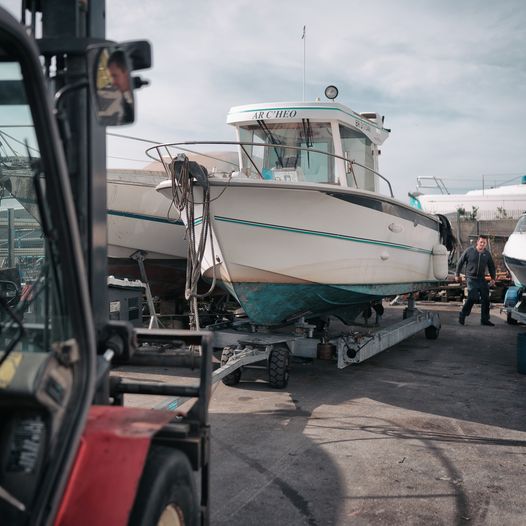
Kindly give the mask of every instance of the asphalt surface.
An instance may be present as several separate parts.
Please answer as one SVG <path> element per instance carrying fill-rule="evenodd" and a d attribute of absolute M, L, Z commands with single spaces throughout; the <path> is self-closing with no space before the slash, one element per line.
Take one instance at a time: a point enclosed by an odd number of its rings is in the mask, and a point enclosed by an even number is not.
<path fill-rule="evenodd" d="M 508 325 L 496 306 L 491 312 L 495 327 L 481 326 L 477 306 L 463 328 L 458 323 L 458 303 L 418 305 L 440 312 L 442 327 L 438 340 L 427 340 L 422 332 L 361 364 L 338 371 L 335 362 L 321 361 L 294 363 L 288 387 L 280 391 L 269 387 L 262 372 L 244 371 L 241 383 L 233 388 L 218 384 L 210 405 L 212 437 L 211 487 L 212 525 L 285 525 L 470 524 L 526 525 L 526 376 L 517 372 L 517 333 L 526 331 L 526 327 Z M 139 374 L 169 381 L 174 371 L 143 369 Z M 390 308 L 387 315 L 400 320 L 402 307 Z M 143 396 L 141 405 L 159 403 L 159 398 L 146 402 Z M 138 405 L 138 398 L 129 398 L 127 403 Z"/>

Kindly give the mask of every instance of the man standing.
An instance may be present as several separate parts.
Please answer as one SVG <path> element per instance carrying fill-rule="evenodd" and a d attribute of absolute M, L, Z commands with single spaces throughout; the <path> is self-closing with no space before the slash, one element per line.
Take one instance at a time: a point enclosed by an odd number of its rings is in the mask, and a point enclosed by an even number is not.
<path fill-rule="evenodd" d="M 478 239 L 475 247 L 471 246 L 464 251 L 458 262 L 456 270 L 455 281 L 461 282 L 460 273 L 465 264 L 466 270 L 468 296 L 459 315 L 459 323 L 464 326 L 466 315 L 468 317 L 476 300 L 480 297 L 481 309 L 481 325 L 495 326 L 490 320 L 489 309 L 490 304 L 489 299 L 489 289 L 488 284 L 485 279 L 486 270 L 486 266 L 491 277 L 490 286 L 494 285 L 496 276 L 495 269 L 495 265 L 491 255 L 486 248 L 488 243 L 487 236 L 480 235 Z"/>

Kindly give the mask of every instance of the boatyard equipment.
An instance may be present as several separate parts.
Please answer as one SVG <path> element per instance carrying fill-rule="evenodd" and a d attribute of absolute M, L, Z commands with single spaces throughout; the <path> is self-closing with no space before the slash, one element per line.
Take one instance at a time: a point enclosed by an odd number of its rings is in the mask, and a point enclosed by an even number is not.
<path fill-rule="evenodd" d="M 135 87 L 144 83 L 138 78 L 130 79 L 129 71 L 150 67 L 150 48 L 147 42 L 130 42 L 120 45 L 105 40 L 104 1 L 43 0 L 23 2 L 22 25 L 0 7 L 0 112 L 17 151 L 11 155 L 2 150 L 0 181 L 2 199 L 10 198 L 9 209 L 27 211 L 24 217 L 11 214 L 10 228 L 1 230 L 7 236 L 21 226 L 17 221 L 22 218 L 41 243 L 33 252 L 7 251 L 3 266 L 11 269 L 0 274 L 0 523 L 10 525 L 117 526 L 167 524 L 208 524 L 209 445 L 208 408 L 210 393 L 212 340 L 209 332 L 161 331 L 164 338 L 200 349 L 200 376 L 197 384 L 172 385 L 124 380 L 109 375 L 112 363 L 149 358 L 136 353 L 138 341 L 149 336 L 136 332 L 127 321 L 109 320 L 106 263 L 106 176 L 105 125 L 132 122 L 134 113 L 133 88 L 123 93 L 112 84 L 108 65 L 115 60 L 128 71 L 126 81 Z M 176 413 L 121 406 L 125 393 L 191 397 L 194 403 Z M 37 42 L 28 33 L 43 35 Z"/>
<path fill-rule="evenodd" d="M 510 286 L 507 290 L 504 299 L 503 309 L 507 315 L 507 323 L 513 325 L 519 322 L 526 323 L 526 303 L 523 299 L 523 287 Z"/>
<path fill-rule="evenodd" d="M 210 327 L 215 333 L 214 343 L 217 347 L 222 348 L 221 367 L 213 372 L 212 383 L 221 380 L 227 385 L 237 385 L 241 380 L 243 368 L 256 367 L 265 371 L 269 384 L 276 388 L 284 388 L 288 384 L 292 358 L 321 359 L 335 359 L 339 369 L 362 362 L 414 335 L 423 330 L 427 339 L 433 340 L 438 338 L 441 326 L 439 313 L 416 309 L 414 299 L 411 295 L 407 301 L 407 306 L 403 311 L 403 320 L 380 329 L 366 330 L 362 327 L 347 327 L 330 339 L 325 333 L 320 340 L 314 336 L 315 325 L 307 323 L 303 320 L 279 331 L 239 322 L 228 327 L 222 326 Z M 322 353 L 320 357 L 320 344 Z"/>

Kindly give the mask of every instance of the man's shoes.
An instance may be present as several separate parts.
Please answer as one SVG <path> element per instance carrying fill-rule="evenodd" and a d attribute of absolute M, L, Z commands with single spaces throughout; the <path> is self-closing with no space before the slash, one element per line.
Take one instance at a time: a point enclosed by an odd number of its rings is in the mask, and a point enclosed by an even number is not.
<path fill-rule="evenodd" d="M 481 325 L 488 326 L 495 326 L 495 324 L 488 320 L 489 321 L 485 321 L 481 322 Z"/>
<path fill-rule="evenodd" d="M 465 315 L 462 313 L 460 313 L 459 316 L 459 323 L 462 325 L 466 324 L 465 323 Z"/>

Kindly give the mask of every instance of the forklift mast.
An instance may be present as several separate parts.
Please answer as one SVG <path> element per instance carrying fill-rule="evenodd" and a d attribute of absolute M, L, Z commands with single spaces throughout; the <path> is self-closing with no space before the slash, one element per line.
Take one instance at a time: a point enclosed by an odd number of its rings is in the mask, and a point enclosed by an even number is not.
<path fill-rule="evenodd" d="M 42 37 L 37 41 L 46 66 L 45 73 L 52 93 L 62 93 L 61 116 L 63 141 L 78 222 L 82 247 L 88 278 L 92 308 L 98 339 L 104 338 L 108 317 L 107 287 L 102 285 L 107 278 L 106 187 L 106 129 L 97 122 L 92 99 L 87 88 L 87 63 L 86 56 L 89 46 L 105 43 L 105 0 L 74 1 L 62 0 L 42 0 L 38 2 L 29 0 L 27 4 L 32 8 L 30 15 L 32 20 L 36 18 L 35 6 L 39 5 L 42 17 Z M 72 90 L 62 91 L 73 85 Z"/>

